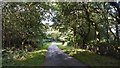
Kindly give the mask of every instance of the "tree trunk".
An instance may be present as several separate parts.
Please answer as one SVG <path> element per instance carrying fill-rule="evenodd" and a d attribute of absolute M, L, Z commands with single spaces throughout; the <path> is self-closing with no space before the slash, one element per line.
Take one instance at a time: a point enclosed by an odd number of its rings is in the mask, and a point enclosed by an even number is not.
<path fill-rule="evenodd" d="M 118 29 L 118 23 L 115 24 L 116 30 L 116 41 L 118 46 L 119 44 L 119 39 L 120 41 L 119 36 L 119 29 L 118 31 L 119 27 Z"/>
<path fill-rule="evenodd" d="M 76 27 L 74 27 L 73 30 L 73 36 L 74 34 L 73 42 L 73 46 L 76 47 Z"/>
<path fill-rule="evenodd" d="M 95 33 L 94 37 L 95 41 L 95 44 L 97 44 L 97 24 L 95 22 L 95 26 L 94 30 L 95 28 Z"/>

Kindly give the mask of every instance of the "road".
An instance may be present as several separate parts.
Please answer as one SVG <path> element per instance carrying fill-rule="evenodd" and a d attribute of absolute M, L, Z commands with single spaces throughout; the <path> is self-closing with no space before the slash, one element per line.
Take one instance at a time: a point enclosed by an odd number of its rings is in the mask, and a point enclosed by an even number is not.
<path fill-rule="evenodd" d="M 46 54 L 45 60 L 43 64 L 41 65 L 44 66 L 83 66 L 81 67 L 83 68 L 83 67 L 86 68 L 88 67 L 77 60 L 67 54 L 63 52 L 62 51 L 62 50 L 57 47 L 56 44 L 51 44 L 48 48 Z"/>

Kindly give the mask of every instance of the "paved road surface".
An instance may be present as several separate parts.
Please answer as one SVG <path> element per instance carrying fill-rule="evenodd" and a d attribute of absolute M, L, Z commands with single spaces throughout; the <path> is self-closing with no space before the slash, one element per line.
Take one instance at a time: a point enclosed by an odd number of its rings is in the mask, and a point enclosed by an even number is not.
<path fill-rule="evenodd" d="M 77 60 L 72 57 L 71 57 L 67 54 L 62 52 L 56 45 L 57 44 L 52 44 L 48 47 L 48 51 L 46 53 L 46 57 L 44 63 L 43 62 L 42 66 L 82 66 L 82 68 L 85 67 L 83 68 L 88 68 L 83 64 L 81 63 Z"/>

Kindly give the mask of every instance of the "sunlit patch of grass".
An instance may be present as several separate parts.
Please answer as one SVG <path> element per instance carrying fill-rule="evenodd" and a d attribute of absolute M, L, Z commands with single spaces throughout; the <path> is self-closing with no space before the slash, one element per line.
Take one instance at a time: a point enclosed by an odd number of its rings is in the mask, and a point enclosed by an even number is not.
<path fill-rule="evenodd" d="M 68 49 L 66 50 L 61 50 L 64 52 L 70 55 L 71 56 L 75 55 L 73 54 L 78 54 L 80 52 L 85 52 L 86 51 L 91 52 L 89 50 L 81 49 L 74 49 L 70 50 L 72 49 Z"/>
<path fill-rule="evenodd" d="M 40 46 L 40 49 L 47 49 L 48 47 L 51 43 L 52 42 L 46 42 L 45 44 L 44 42 L 42 46 Z"/>
<path fill-rule="evenodd" d="M 14 55 L 13 60 L 12 58 L 11 62 L 7 63 L 3 63 L 3 66 L 40 66 L 43 62 L 45 58 L 45 54 L 50 43 L 44 43 L 44 45 L 37 49 L 31 52 L 28 52 L 20 54 Z"/>
<path fill-rule="evenodd" d="M 58 47 L 62 50 L 73 50 L 74 48 L 75 47 L 69 46 L 58 45 Z"/>
<path fill-rule="evenodd" d="M 36 51 L 32 52 L 28 52 L 31 53 L 35 53 L 46 52 L 48 50 L 44 49 L 43 49 L 41 50 Z"/>
<path fill-rule="evenodd" d="M 3 65 L 6 66 L 39 66 L 43 63 L 45 56 L 45 54 L 46 50 L 38 50 L 40 51 L 29 52 L 22 54 L 21 58 L 19 54 L 19 57 L 14 58 L 13 60 L 14 61 L 8 64 Z"/>
<path fill-rule="evenodd" d="M 104 56 L 98 55 L 88 50 L 82 49 L 76 49 L 72 47 L 71 46 L 70 50 L 68 46 L 58 46 L 62 51 L 77 59 L 81 62 L 93 68 L 96 68 L 98 66 L 105 66 L 103 67 L 108 66 L 119 66 L 120 62 L 120 60 L 118 60 L 114 58 Z"/>

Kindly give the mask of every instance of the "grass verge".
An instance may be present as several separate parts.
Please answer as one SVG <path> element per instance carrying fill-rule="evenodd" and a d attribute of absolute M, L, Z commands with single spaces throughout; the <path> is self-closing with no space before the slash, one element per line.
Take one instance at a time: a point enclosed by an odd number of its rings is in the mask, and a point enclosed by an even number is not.
<path fill-rule="evenodd" d="M 51 42 L 47 43 L 44 43 L 42 46 L 35 50 L 31 52 L 21 53 L 23 54 L 18 54 L 14 55 L 15 56 L 11 58 L 13 59 L 9 61 L 11 62 L 3 62 L 3 66 L 39 66 L 43 63 L 45 56 L 45 54 L 47 50 L 46 50 L 48 47 L 50 43 Z"/>
<path fill-rule="evenodd" d="M 107 68 L 104 66 L 120 66 L 120 60 L 117 60 L 117 59 L 105 56 L 98 55 L 89 51 L 89 50 L 80 49 L 76 49 L 72 47 L 59 45 L 58 47 L 64 51 L 66 53 L 75 58 L 81 62 L 91 67 L 92 68 L 97 68 L 101 66 L 103 67 L 101 68 Z"/>

